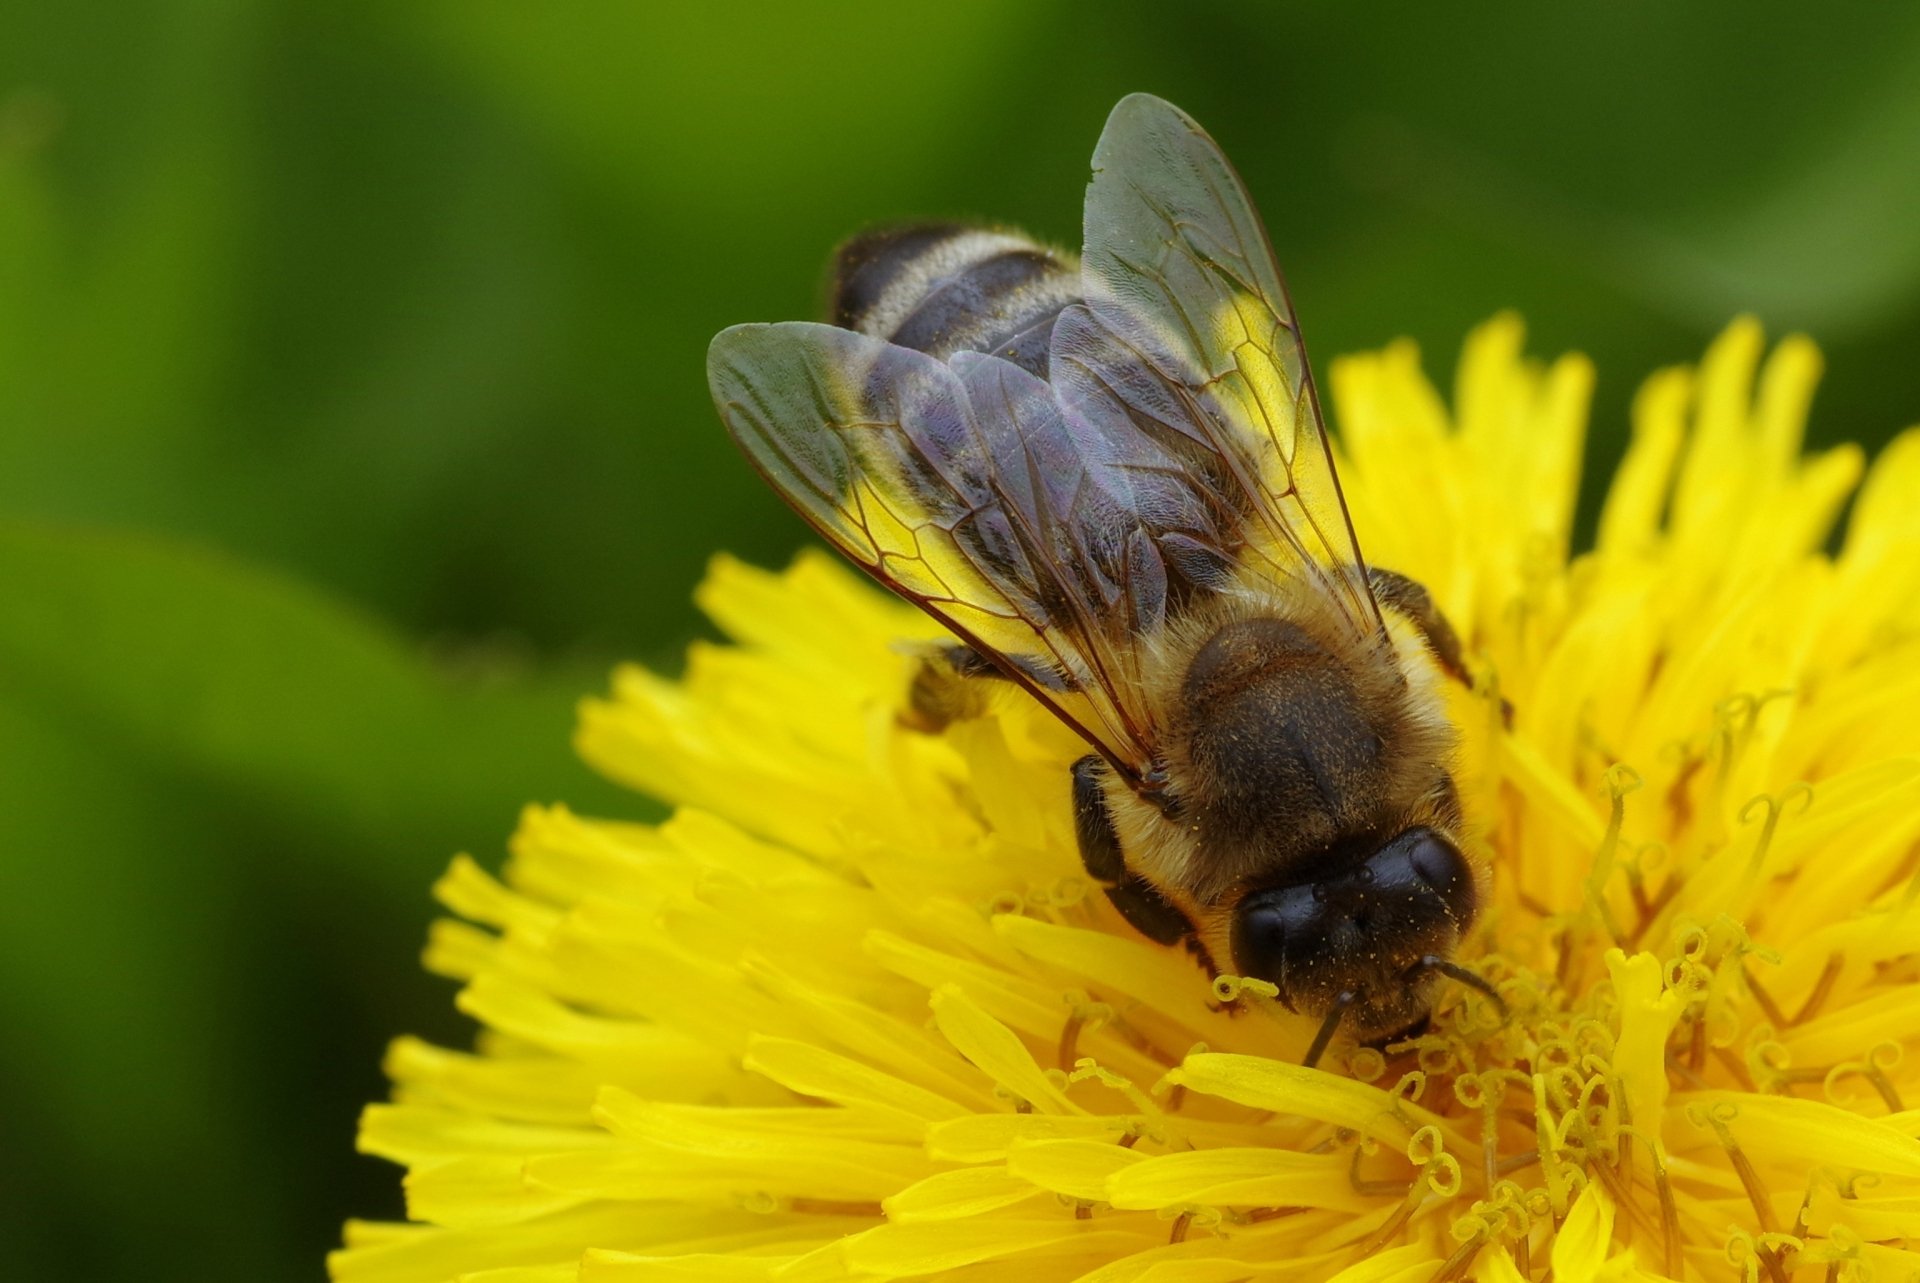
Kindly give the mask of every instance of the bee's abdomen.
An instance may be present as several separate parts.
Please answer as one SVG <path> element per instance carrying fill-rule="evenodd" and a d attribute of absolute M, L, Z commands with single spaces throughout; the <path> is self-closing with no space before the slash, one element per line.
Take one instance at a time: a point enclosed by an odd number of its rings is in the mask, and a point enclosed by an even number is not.
<path fill-rule="evenodd" d="M 1048 375 L 1048 352 L 1053 324 L 1062 309 L 1080 298 L 1078 266 L 1073 259 L 1019 235 L 956 224 L 927 224 L 875 230 L 843 243 L 833 262 L 833 323 L 944 358 L 964 349 L 1002 356 L 1041 377 Z"/>

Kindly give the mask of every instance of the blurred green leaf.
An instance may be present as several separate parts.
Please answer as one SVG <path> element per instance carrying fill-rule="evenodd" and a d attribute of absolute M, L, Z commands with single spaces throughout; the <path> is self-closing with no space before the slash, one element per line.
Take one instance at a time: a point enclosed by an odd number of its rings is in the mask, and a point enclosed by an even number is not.
<path fill-rule="evenodd" d="M 594 807 L 634 807 L 576 763 L 568 748 L 574 700 L 602 684 L 603 674 L 574 669 L 536 674 L 500 664 L 459 681 L 359 614 L 297 583 L 215 552 L 143 536 L 0 521 L 0 581 L 7 585 L 8 607 L 0 613 L 0 672 L 16 698 L 85 719 L 114 742 L 270 808 L 289 810 L 372 840 L 353 870 L 404 892 L 418 887 L 422 859 L 435 863 L 446 854 L 449 834 L 482 848 L 497 844 L 523 800 L 566 800 Z M 396 869 L 386 856 L 405 843 L 438 843 Z"/>
<path fill-rule="evenodd" d="M 223 1239 L 177 1249 L 204 1274 L 270 1272 L 285 1238 L 302 1241 L 316 1262 L 340 1215 L 325 1190 L 352 1162 L 346 1142 L 359 1103 L 379 1094 L 377 1047 L 404 1027 L 447 1028 L 438 987 L 412 965 L 426 914 L 424 891 L 455 848 L 497 853 L 524 801 L 565 799 L 592 811 L 636 815 L 648 807 L 591 777 L 568 750 L 574 700 L 603 682 L 599 672 L 547 671 L 471 653 L 458 657 L 464 676 L 324 595 L 218 553 L 144 536 L 0 520 L 0 761 L 0 813 L 8 816 L 10 892 L 0 906 L 0 1013 L 14 1032 L 0 1052 L 0 1086 L 34 1083 L 35 1106 L 10 1124 L 17 1142 L 49 1156 L 31 1190 L 1 1189 L 13 1211 L 43 1203 L 44 1229 L 91 1202 L 125 1231 L 89 1239 L 76 1258 L 131 1278 L 147 1243 L 218 1205 L 234 1226 Z M 247 1173 L 260 1136 L 325 1129 L 340 1146 L 271 1187 Z"/>
<path fill-rule="evenodd" d="M 235 917 L 232 837 L 218 808 L 177 779 L 163 778 L 69 722 L 19 705 L 15 673 L 0 678 L 0 810 L 6 817 L 7 893 L 0 902 L 0 1086 L 14 1105 L 0 1114 L 0 1147 L 14 1157 L 0 1172 L 0 1272 L 10 1277 L 138 1277 L 150 1246 L 201 1216 L 208 1200 L 222 1205 L 220 1254 L 192 1246 L 174 1246 L 204 1267 L 223 1261 L 242 1273 L 273 1268 L 283 1236 L 274 1205 L 242 1174 L 256 1130 L 232 1077 L 250 1058 L 234 1041 L 226 968 L 234 967 L 227 924 Z"/>
<path fill-rule="evenodd" d="M 982 87 L 1003 80 L 1010 60 L 1008 33 L 1023 24 L 1045 24 L 1056 6 L 988 0 L 941 24 L 937 46 L 903 57 L 928 37 L 927 15 L 885 0 L 838 0 L 816 5 L 761 5 L 737 13 L 717 40 L 716 11 L 699 6 L 561 0 L 535 9 L 511 0 L 437 0 L 423 6 L 388 7 L 386 13 L 553 137 L 565 156 L 607 181 L 633 188 L 668 225 L 699 227 L 717 218 L 726 226 L 750 229 L 787 214 L 760 203 L 768 188 L 864 188 L 873 207 L 930 179 L 966 134 Z"/>

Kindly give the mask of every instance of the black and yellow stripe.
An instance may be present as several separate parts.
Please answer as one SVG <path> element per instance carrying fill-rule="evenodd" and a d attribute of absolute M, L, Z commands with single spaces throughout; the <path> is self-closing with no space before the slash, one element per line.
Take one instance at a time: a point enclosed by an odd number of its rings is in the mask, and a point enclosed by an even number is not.
<path fill-rule="evenodd" d="M 1046 378 L 1051 327 L 1062 309 L 1081 298 L 1078 261 L 1013 232 L 946 223 L 883 228 L 856 236 L 839 247 L 833 262 L 831 317 L 834 324 L 944 358 L 957 351 L 981 351 L 999 356 Z"/>

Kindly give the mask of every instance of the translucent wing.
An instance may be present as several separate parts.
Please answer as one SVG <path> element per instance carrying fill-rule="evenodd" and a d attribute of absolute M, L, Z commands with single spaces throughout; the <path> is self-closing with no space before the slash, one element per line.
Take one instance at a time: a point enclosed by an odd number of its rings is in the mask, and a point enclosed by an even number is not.
<path fill-rule="evenodd" d="M 1137 94 L 1115 108 L 1100 142 L 1086 202 L 1082 303 L 1063 309 L 1052 331 L 1049 383 L 1000 358 L 962 351 L 948 361 L 833 326 L 794 323 L 734 327 L 717 337 L 708 355 L 711 391 L 731 434 L 776 489 L 828 540 L 887 586 L 927 610 L 1083 735 L 1137 785 L 1154 781 L 1159 727 L 1140 680 L 1141 644 L 1197 594 L 1226 587 L 1237 569 L 1325 593 L 1360 630 L 1383 628 L 1342 503 L 1303 348 L 1264 233 L 1236 176 L 1210 139 L 1171 105 Z"/>
<path fill-rule="evenodd" d="M 1384 629 L 1339 489 L 1304 347 L 1266 235 L 1243 185 L 1215 143 L 1189 116 L 1160 99 L 1136 93 L 1115 106 L 1097 147 L 1085 207 L 1082 275 L 1085 304 L 1064 313 L 1054 330 L 1051 373 L 1064 413 L 1100 435 L 1121 439 L 1146 434 L 1183 464 L 1205 491 L 1204 500 L 1234 514 L 1240 538 L 1229 550 L 1245 566 L 1276 583 L 1304 581 L 1333 600 L 1361 631 Z M 1216 512 L 1215 526 L 1226 529 L 1233 519 Z"/>
<path fill-rule="evenodd" d="M 1170 571 L 1176 582 L 1202 573 L 1224 535 L 1194 491 L 1178 460 L 1138 433 L 1099 433 L 1064 416 L 1049 384 L 1007 361 L 963 352 L 950 362 L 826 324 L 786 323 L 733 327 L 715 338 L 708 359 L 710 389 L 731 434 L 773 486 L 829 541 L 890 588 L 918 604 L 1004 669 L 1136 782 L 1151 775 L 1155 735 L 1139 686 L 1137 638 L 1158 628 L 1167 610 Z"/>

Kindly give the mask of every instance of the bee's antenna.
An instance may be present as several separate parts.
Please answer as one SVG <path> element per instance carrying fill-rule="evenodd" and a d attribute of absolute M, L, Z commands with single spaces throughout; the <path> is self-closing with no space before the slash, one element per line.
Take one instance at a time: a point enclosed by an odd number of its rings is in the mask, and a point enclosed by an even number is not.
<path fill-rule="evenodd" d="M 1479 992 L 1488 998 L 1498 1010 L 1503 1024 L 1510 1016 L 1510 1007 L 1490 982 L 1478 974 L 1438 955 L 1426 955 L 1409 969 L 1410 975 L 1426 972 L 1436 972 Z"/>
<path fill-rule="evenodd" d="M 1335 999 L 1303 1061 L 1303 1067 L 1314 1068 L 1325 1051 L 1348 1009 L 1359 996 L 1355 991 L 1344 991 Z"/>

